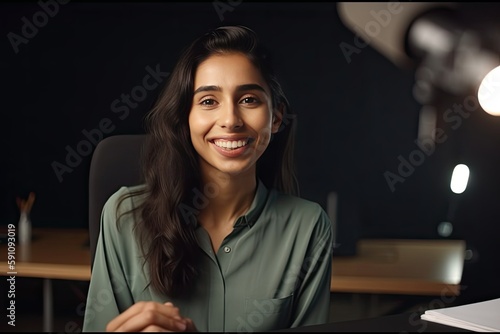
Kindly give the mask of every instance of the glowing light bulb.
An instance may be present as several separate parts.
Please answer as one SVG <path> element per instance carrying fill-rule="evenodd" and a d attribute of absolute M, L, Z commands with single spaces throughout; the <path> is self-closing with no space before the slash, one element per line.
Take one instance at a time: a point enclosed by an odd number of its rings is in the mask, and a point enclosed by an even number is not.
<path fill-rule="evenodd" d="M 451 190 L 456 194 L 460 194 L 464 192 L 467 186 L 469 176 L 470 172 L 468 167 L 466 165 L 462 164 L 458 164 L 454 169 L 452 175 L 450 186 Z"/>
<path fill-rule="evenodd" d="M 478 100 L 482 108 L 488 113 L 494 116 L 500 116 L 500 65 L 492 70 L 486 75 L 482 81 L 478 90 Z"/>

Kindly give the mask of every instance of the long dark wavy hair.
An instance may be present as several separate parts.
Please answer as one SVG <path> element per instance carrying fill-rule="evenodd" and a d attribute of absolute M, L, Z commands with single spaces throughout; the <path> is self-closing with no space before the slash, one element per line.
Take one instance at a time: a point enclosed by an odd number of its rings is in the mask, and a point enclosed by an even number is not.
<path fill-rule="evenodd" d="M 148 264 L 151 279 L 150 283 L 156 291 L 171 297 L 181 296 L 188 292 L 194 281 L 198 278 L 197 262 L 201 255 L 194 231 L 197 225 L 186 219 L 186 208 L 193 208 L 194 194 L 193 189 L 203 189 L 199 168 L 198 155 L 191 142 L 188 116 L 192 106 L 195 73 L 198 65 L 212 55 L 234 53 L 243 53 L 259 69 L 271 92 L 273 109 L 282 108 L 283 120 L 278 132 L 272 135 L 269 146 L 257 162 L 257 177 L 269 188 L 273 188 L 285 193 L 297 195 L 298 191 L 293 159 L 295 118 L 290 109 L 289 104 L 273 72 L 270 55 L 260 43 L 256 34 L 248 28 L 241 26 L 227 26 L 214 29 L 195 40 L 181 55 L 155 105 L 146 117 L 146 129 L 148 134 L 142 157 L 143 178 L 145 185 L 141 190 L 130 194 L 122 199 L 132 196 L 140 195 L 145 198 L 133 211 L 137 216 L 135 228 L 144 256 L 144 264 Z"/>

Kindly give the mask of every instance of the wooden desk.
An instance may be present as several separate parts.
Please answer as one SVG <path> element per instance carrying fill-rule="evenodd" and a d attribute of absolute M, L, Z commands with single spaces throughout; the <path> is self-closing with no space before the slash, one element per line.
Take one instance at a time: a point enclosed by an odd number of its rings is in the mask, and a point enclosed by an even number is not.
<path fill-rule="evenodd" d="M 16 266 L 17 276 L 24 277 L 32 277 L 54 279 L 81 280 L 90 280 L 91 273 L 90 268 L 90 253 L 89 249 L 85 244 L 88 238 L 88 231 L 85 229 L 60 229 L 49 228 L 45 229 L 34 229 L 32 243 L 27 245 L 20 245 L 16 241 Z M 5 275 L 8 271 L 6 258 L 7 252 L 7 245 L 3 244 L 0 247 L 0 251 L 4 259 L 1 264 L 1 275 Z"/>
<path fill-rule="evenodd" d="M 88 230 L 84 229 L 33 229 L 33 238 L 31 244 L 21 245 L 16 240 L 15 255 L 15 277 L 30 277 L 43 278 L 44 318 L 44 331 L 52 331 L 53 315 L 53 301 L 52 284 L 51 279 L 55 279 L 78 280 L 89 281 L 91 276 L 90 263 L 90 253 L 89 249 L 85 244 L 88 238 Z M 0 267 L 0 275 L 7 276 L 12 276 L 8 273 L 13 271 L 8 268 L 7 257 L 8 249 L 6 243 L 0 246 L 0 252 L 2 260 Z"/>
<path fill-rule="evenodd" d="M 338 292 L 384 294 L 435 295 L 440 296 L 454 296 L 459 295 L 465 254 L 465 240 L 373 240 L 368 239 L 357 242 L 357 256 L 333 257 L 331 285 L 331 292 Z"/>

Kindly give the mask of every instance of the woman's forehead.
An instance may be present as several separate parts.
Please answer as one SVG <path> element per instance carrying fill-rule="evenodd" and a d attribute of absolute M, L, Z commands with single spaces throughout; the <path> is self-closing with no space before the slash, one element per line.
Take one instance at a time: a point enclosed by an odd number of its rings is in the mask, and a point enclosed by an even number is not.
<path fill-rule="evenodd" d="M 241 53 L 232 53 L 228 54 L 217 54 L 209 57 L 198 65 L 195 73 L 194 84 L 195 91 L 201 86 L 217 86 L 221 88 L 233 88 L 244 85 L 255 84 L 264 87 L 267 93 L 269 90 L 260 70 L 247 56 Z"/>

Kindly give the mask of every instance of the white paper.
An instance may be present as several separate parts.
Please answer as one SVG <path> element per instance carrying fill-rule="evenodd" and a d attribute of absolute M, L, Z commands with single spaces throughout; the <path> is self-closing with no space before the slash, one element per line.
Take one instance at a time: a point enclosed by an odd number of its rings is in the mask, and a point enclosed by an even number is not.
<path fill-rule="evenodd" d="M 451 326 L 479 332 L 500 332 L 500 297 L 498 299 L 458 306 L 440 309 L 430 310 L 425 311 L 425 313 L 421 315 L 421 319 Z"/>

